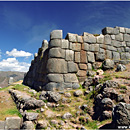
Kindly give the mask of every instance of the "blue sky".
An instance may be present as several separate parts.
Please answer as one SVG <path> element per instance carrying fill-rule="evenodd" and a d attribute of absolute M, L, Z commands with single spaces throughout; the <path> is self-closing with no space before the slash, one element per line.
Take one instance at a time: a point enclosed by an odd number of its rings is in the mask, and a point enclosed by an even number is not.
<path fill-rule="evenodd" d="M 83 32 L 96 33 L 100 34 L 102 29 L 107 26 L 110 27 L 121 26 L 130 28 L 130 1 L 118 1 L 120 2 L 114 1 L 95 2 L 81 1 L 63 1 L 65 2 L 59 1 L 55 2 L 49 1 L 33 2 L 35 1 L 13 2 L 4 2 L 0 1 L 0 70 L 13 71 L 27 71 L 33 58 L 34 52 L 35 54 L 40 46 L 41 48 L 42 40 L 49 40 L 50 32 L 56 29 L 62 29 L 64 39 L 68 32 L 69 33 L 83 34 Z"/>

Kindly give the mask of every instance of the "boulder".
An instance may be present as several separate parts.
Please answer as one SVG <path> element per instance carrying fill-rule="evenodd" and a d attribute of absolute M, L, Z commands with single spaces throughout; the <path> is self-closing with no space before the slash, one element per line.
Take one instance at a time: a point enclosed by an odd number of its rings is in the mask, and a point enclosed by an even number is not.
<path fill-rule="evenodd" d="M 81 49 L 81 44 L 79 43 L 73 43 L 72 46 L 72 50 L 76 51 L 80 51 Z"/>
<path fill-rule="evenodd" d="M 126 66 L 122 64 L 118 64 L 116 70 L 117 71 L 125 71 L 126 70 Z"/>
<path fill-rule="evenodd" d="M 67 112 L 61 117 L 64 119 L 68 119 L 72 118 L 72 114 L 68 112 Z"/>
<path fill-rule="evenodd" d="M 73 94 L 74 94 L 74 96 L 78 97 L 84 94 L 83 93 L 81 90 L 80 90 L 76 90 Z"/>
<path fill-rule="evenodd" d="M 61 95 L 59 93 L 50 91 L 48 91 L 47 90 L 46 95 L 48 99 L 48 101 L 52 102 L 56 102 L 56 103 L 61 100 Z"/>
<path fill-rule="evenodd" d="M 89 77 L 87 78 L 86 78 L 82 86 L 85 88 L 87 88 L 93 84 L 93 78 Z"/>
<path fill-rule="evenodd" d="M 34 125 L 32 121 L 25 121 L 22 125 L 22 129 L 29 130 L 34 130 L 35 129 Z"/>
<path fill-rule="evenodd" d="M 103 111 L 102 115 L 101 119 L 102 117 L 101 121 L 102 120 L 110 119 L 112 116 L 112 112 L 108 111 Z"/>
<path fill-rule="evenodd" d="M 130 104 L 128 104 L 120 102 L 120 103 L 115 106 L 113 112 L 112 117 L 112 121 L 115 125 L 116 127 L 121 126 L 129 126 L 130 124 Z"/>
<path fill-rule="evenodd" d="M 46 129 L 48 124 L 49 123 L 45 120 L 38 120 L 36 127 L 38 129 Z"/>
<path fill-rule="evenodd" d="M 7 117 L 5 121 L 5 129 L 20 129 L 21 125 L 21 118 L 19 117 Z"/>
<path fill-rule="evenodd" d="M 107 88 L 105 87 L 111 88 L 109 87 L 114 88 L 118 88 L 119 86 L 120 85 L 116 82 L 111 80 L 109 80 L 104 83 L 103 84 L 103 88 Z"/>
<path fill-rule="evenodd" d="M 83 38 L 84 42 L 89 43 L 96 43 L 96 37 L 92 34 L 91 34 L 84 32 L 83 34 Z"/>
<path fill-rule="evenodd" d="M 103 61 L 102 66 L 103 71 L 104 70 L 113 69 L 114 68 L 114 64 L 113 60 L 109 59 L 107 59 Z"/>
<path fill-rule="evenodd" d="M 37 119 L 39 115 L 39 113 L 29 112 L 27 112 L 26 111 L 25 116 L 24 118 L 28 121 L 32 121 L 37 120 Z"/>
<path fill-rule="evenodd" d="M 102 108 L 104 110 L 111 110 L 112 112 L 112 110 L 114 106 L 114 105 L 113 101 L 109 98 L 103 98 L 101 102 Z"/>

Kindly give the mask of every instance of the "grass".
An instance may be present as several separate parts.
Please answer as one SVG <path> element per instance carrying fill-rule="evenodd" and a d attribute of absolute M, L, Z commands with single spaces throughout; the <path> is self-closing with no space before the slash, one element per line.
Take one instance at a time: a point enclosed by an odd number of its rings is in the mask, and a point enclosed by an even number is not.
<path fill-rule="evenodd" d="M 29 87 L 21 84 L 17 84 L 13 87 L 11 88 L 13 89 L 21 91 L 24 91 L 25 87 L 27 89 L 29 89 Z"/>
<path fill-rule="evenodd" d="M 127 87 L 125 85 L 121 85 L 123 86 L 120 86 L 120 90 L 121 89 L 127 90 Z"/>

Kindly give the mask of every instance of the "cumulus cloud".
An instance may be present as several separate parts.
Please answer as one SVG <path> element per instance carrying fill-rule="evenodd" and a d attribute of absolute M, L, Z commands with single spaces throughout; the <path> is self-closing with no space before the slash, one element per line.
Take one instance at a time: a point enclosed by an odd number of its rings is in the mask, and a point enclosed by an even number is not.
<path fill-rule="evenodd" d="M 30 64 L 29 64 L 25 62 L 20 62 L 15 58 L 6 58 L 8 59 L 3 59 L 0 63 L 0 71 L 16 71 L 23 72 L 27 72 L 29 69 Z"/>
<path fill-rule="evenodd" d="M 28 57 L 32 56 L 32 54 L 28 52 L 22 51 L 23 50 L 18 51 L 18 50 L 14 48 L 13 50 L 9 52 L 10 51 L 6 51 L 6 53 L 8 56 L 21 57 Z"/>

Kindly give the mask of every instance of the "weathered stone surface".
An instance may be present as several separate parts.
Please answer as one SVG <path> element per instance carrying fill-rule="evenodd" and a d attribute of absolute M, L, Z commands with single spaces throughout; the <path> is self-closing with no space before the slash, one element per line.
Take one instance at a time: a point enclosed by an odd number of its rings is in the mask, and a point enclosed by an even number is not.
<path fill-rule="evenodd" d="M 74 55 L 75 61 L 75 62 L 79 63 L 80 61 L 80 52 L 75 52 L 75 57 Z"/>
<path fill-rule="evenodd" d="M 76 90 L 73 94 L 74 94 L 74 96 L 78 97 L 84 94 L 83 93 L 81 90 L 80 90 Z"/>
<path fill-rule="evenodd" d="M 77 42 L 77 36 L 76 38 L 77 34 L 68 33 L 66 37 L 66 39 L 67 39 L 71 42 Z"/>
<path fill-rule="evenodd" d="M 77 83 L 73 83 L 72 85 L 72 89 L 77 89 L 81 86 Z"/>
<path fill-rule="evenodd" d="M 20 129 L 21 123 L 21 118 L 19 117 L 7 117 L 5 123 L 5 129 Z"/>
<path fill-rule="evenodd" d="M 62 74 L 48 74 L 47 77 L 49 81 L 54 82 L 63 82 L 64 81 L 63 76 Z"/>
<path fill-rule="evenodd" d="M 112 52 L 108 50 L 106 50 L 106 58 L 108 59 L 112 59 Z"/>
<path fill-rule="evenodd" d="M 112 112 L 104 111 L 103 111 L 102 115 L 102 119 L 100 120 L 104 120 L 109 119 L 112 117 Z"/>
<path fill-rule="evenodd" d="M 39 113 L 29 112 L 28 111 L 25 115 L 26 120 L 31 121 L 37 120 L 37 119 L 39 115 Z"/>
<path fill-rule="evenodd" d="M 112 117 L 112 122 L 117 126 L 115 127 L 122 126 L 129 126 L 130 124 L 130 104 L 128 104 L 120 102 L 120 103 L 115 106 L 114 109 Z"/>
<path fill-rule="evenodd" d="M 96 61 L 104 61 L 105 57 L 105 54 L 100 52 L 98 53 L 96 53 L 95 57 L 96 55 Z"/>
<path fill-rule="evenodd" d="M 128 41 L 129 43 L 130 39 L 130 35 L 128 34 L 124 34 L 124 41 Z"/>
<path fill-rule="evenodd" d="M 65 60 L 69 61 L 73 61 L 74 59 L 74 51 L 72 50 L 68 50 L 64 51 L 66 52 Z"/>
<path fill-rule="evenodd" d="M 79 64 L 79 69 L 83 70 L 87 70 L 87 65 L 85 64 Z"/>
<path fill-rule="evenodd" d="M 130 42 L 126 42 L 126 46 L 130 47 Z"/>
<path fill-rule="evenodd" d="M 126 33 L 129 34 L 130 34 L 130 29 L 129 28 L 125 28 Z"/>
<path fill-rule="evenodd" d="M 89 63 L 87 65 L 88 70 L 92 70 L 92 65 L 93 64 Z"/>
<path fill-rule="evenodd" d="M 81 44 L 79 43 L 72 43 L 72 50 L 76 51 L 80 51 L 81 49 Z"/>
<path fill-rule="evenodd" d="M 3 129 L 4 130 L 5 126 L 5 121 L 0 121 L 0 129 L 2 130 Z"/>
<path fill-rule="evenodd" d="M 87 54 L 88 62 L 92 63 L 96 61 L 95 60 L 94 53 L 90 52 L 87 52 Z"/>
<path fill-rule="evenodd" d="M 51 102 L 57 102 L 61 100 L 61 95 L 59 93 L 55 92 L 47 91 L 46 94 L 47 100 Z"/>
<path fill-rule="evenodd" d="M 48 72 L 55 73 L 67 73 L 67 62 L 63 59 L 58 59 L 52 58 L 48 60 L 47 67 Z"/>
<path fill-rule="evenodd" d="M 68 72 L 72 73 L 76 73 L 78 70 L 78 68 L 77 64 L 72 61 L 69 61 L 68 64 Z"/>
<path fill-rule="evenodd" d="M 80 63 L 87 63 L 87 58 L 86 51 L 81 50 L 80 53 Z"/>
<path fill-rule="evenodd" d="M 109 45 L 111 45 L 111 39 L 110 35 L 105 35 L 104 38 L 104 44 Z"/>
<path fill-rule="evenodd" d="M 115 60 L 120 60 L 120 54 L 117 52 L 112 52 L 112 58 Z"/>
<path fill-rule="evenodd" d="M 122 42 L 114 40 L 112 40 L 112 45 L 115 47 L 121 47 L 125 45 L 122 43 Z"/>
<path fill-rule="evenodd" d="M 62 40 L 58 39 L 54 39 L 50 41 L 49 46 L 50 47 L 61 47 L 62 45 Z"/>
<path fill-rule="evenodd" d="M 113 35 L 114 34 L 118 34 L 119 33 L 119 29 L 117 28 L 105 27 L 102 31 L 102 32 L 104 35 L 109 34 Z"/>
<path fill-rule="evenodd" d="M 107 59 L 103 62 L 102 66 L 103 68 L 103 70 L 112 69 L 114 68 L 114 64 L 113 60 Z"/>
<path fill-rule="evenodd" d="M 82 46 L 82 50 L 89 51 L 89 44 L 87 43 L 83 43 Z"/>
<path fill-rule="evenodd" d="M 119 27 L 120 34 L 121 33 L 125 33 L 125 28 L 123 27 Z"/>
<path fill-rule="evenodd" d="M 117 71 L 125 71 L 126 70 L 126 66 L 121 64 L 118 64 L 116 70 Z"/>
<path fill-rule="evenodd" d="M 100 34 L 101 35 L 96 37 L 97 39 L 97 43 L 102 44 L 104 43 L 104 35 Z"/>
<path fill-rule="evenodd" d="M 69 41 L 64 39 L 62 39 L 62 44 L 61 48 L 66 49 L 70 48 L 69 47 Z"/>
<path fill-rule="evenodd" d="M 72 50 L 72 42 L 69 42 L 69 49 Z"/>
<path fill-rule="evenodd" d="M 83 70 L 79 70 L 77 73 L 78 76 L 82 77 L 86 76 L 86 71 Z"/>
<path fill-rule="evenodd" d="M 74 82 L 78 82 L 78 80 L 75 74 L 64 74 L 64 80 L 66 83 L 71 82 L 69 83 Z"/>
<path fill-rule="evenodd" d="M 82 36 L 78 36 L 77 34 L 77 42 L 82 43 L 83 43 L 83 37 Z"/>
<path fill-rule="evenodd" d="M 84 32 L 83 35 L 84 42 L 91 43 L 96 43 L 96 37 L 92 34 L 91 34 Z"/>
<path fill-rule="evenodd" d="M 130 58 L 130 54 L 128 53 L 124 53 L 126 52 L 122 53 L 121 54 L 121 58 L 122 60 L 126 60 Z"/>
<path fill-rule="evenodd" d="M 66 113 L 61 117 L 64 119 L 68 119 L 72 118 L 72 114 L 68 112 Z"/>
<path fill-rule="evenodd" d="M 87 78 L 86 78 L 82 86 L 85 88 L 87 88 L 93 84 L 93 78 L 89 77 Z"/>
<path fill-rule="evenodd" d="M 25 121 L 22 125 L 22 129 L 29 130 L 34 130 L 35 128 L 33 123 L 31 122 L 33 121 Z"/>
<path fill-rule="evenodd" d="M 36 128 L 39 129 L 46 129 L 48 124 L 48 121 L 46 120 L 39 120 L 37 123 L 37 124 Z"/>
<path fill-rule="evenodd" d="M 115 35 L 115 40 L 119 41 L 123 41 L 123 34 L 119 33 L 120 34 Z"/>
<path fill-rule="evenodd" d="M 65 58 L 65 50 L 64 50 L 60 48 L 51 48 L 49 51 L 49 57 L 52 58 Z"/>
<path fill-rule="evenodd" d="M 117 48 L 114 47 L 109 45 L 101 44 L 99 46 L 104 49 L 106 50 L 117 51 Z"/>
<path fill-rule="evenodd" d="M 102 31 L 103 35 L 109 34 L 113 34 L 113 28 L 111 27 L 105 27 Z"/>
<path fill-rule="evenodd" d="M 101 102 L 101 104 L 103 108 L 103 110 L 112 110 L 114 106 L 114 105 L 113 101 L 109 98 L 103 98 Z"/>
<path fill-rule="evenodd" d="M 62 30 L 53 30 L 50 35 L 50 39 L 62 39 Z"/>
<path fill-rule="evenodd" d="M 99 50 L 99 44 L 90 44 L 89 47 L 89 51 L 96 52 L 100 51 Z"/>
<path fill-rule="evenodd" d="M 115 35 L 110 35 L 112 40 L 115 40 Z"/>

